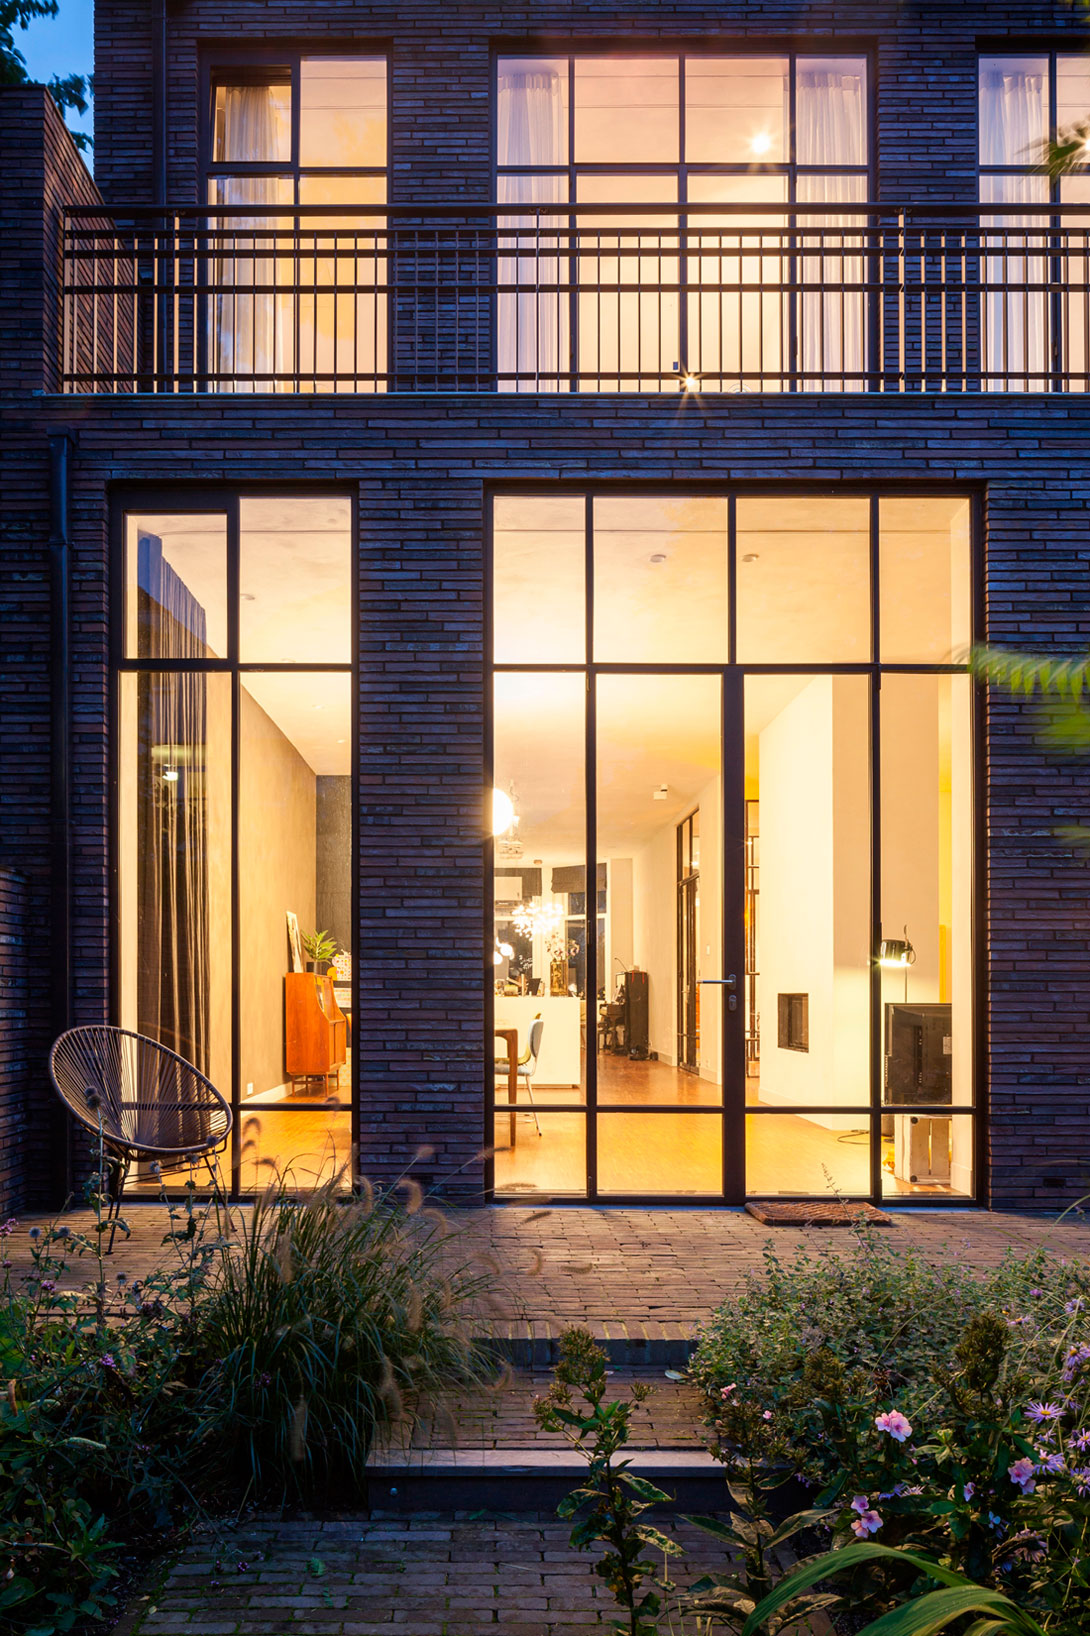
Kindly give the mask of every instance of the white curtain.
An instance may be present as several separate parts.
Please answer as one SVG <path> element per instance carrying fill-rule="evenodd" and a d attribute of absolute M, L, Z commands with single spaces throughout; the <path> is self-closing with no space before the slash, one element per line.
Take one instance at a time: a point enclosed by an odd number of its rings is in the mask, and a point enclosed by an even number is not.
<path fill-rule="evenodd" d="M 861 285 L 864 276 L 863 239 L 849 229 L 863 224 L 858 214 L 838 212 L 798 217 L 798 241 L 803 250 L 798 267 L 805 290 L 799 299 L 799 356 L 806 390 L 840 390 L 862 388 L 866 356 L 866 300 L 861 290 L 845 291 L 845 285 Z M 865 69 L 863 63 L 800 60 L 797 71 L 796 112 L 796 152 L 799 165 L 865 165 Z M 798 177 L 797 198 L 804 203 L 848 203 L 865 200 L 865 176 L 805 174 Z"/>
<path fill-rule="evenodd" d="M 268 287 L 291 279 L 291 254 L 275 254 L 276 238 L 265 234 L 278 226 L 282 248 L 291 217 L 219 216 L 212 222 L 218 254 L 213 257 L 213 281 L 226 292 L 213 297 L 210 327 L 210 366 L 213 372 L 230 378 L 213 383 L 218 391 L 275 391 L 276 376 L 290 370 L 293 347 L 291 300 L 273 293 Z M 222 156 L 226 162 L 266 162 L 276 154 L 276 128 L 272 86 L 244 85 L 225 88 Z M 287 179 L 267 176 L 218 176 L 212 180 L 210 203 L 220 206 L 291 203 Z"/>
<path fill-rule="evenodd" d="M 982 306 L 983 387 L 993 390 L 1042 390 L 1046 384 L 1041 373 L 1046 367 L 1048 324 L 1047 296 L 1041 287 L 1047 277 L 1047 217 L 1015 211 L 987 218 L 982 236 L 985 284 L 1006 286 L 988 291 Z M 980 151 L 982 164 L 1029 166 L 1039 160 L 1048 120 L 1048 89 L 1045 63 L 1014 59 L 1008 64 L 983 62 L 980 73 Z M 1048 189 L 1045 176 L 1025 174 L 981 176 L 981 204 L 1047 205 Z"/>
<path fill-rule="evenodd" d="M 534 211 L 501 216 L 497 283 L 519 286 L 497 297 L 497 365 L 501 390 L 555 391 L 560 389 L 559 374 L 567 369 L 569 340 L 568 295 L 556 287 L 567 280 L 565 218 Z M 532 70 L 500 70 L 498 91 L 498 164 L 502 167 L 561 166 L 566 150 L 566 102 L 561 72 L 544 64 Z M 528 204 L 566 203 L 566 176 L 506 175 L 500 176 L 498 204 Z"/>

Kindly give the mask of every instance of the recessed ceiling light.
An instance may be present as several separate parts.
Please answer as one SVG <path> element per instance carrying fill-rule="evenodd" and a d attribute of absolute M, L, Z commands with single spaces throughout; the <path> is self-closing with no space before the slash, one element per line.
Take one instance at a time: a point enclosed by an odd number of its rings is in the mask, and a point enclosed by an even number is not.
<path fill-rule="evenodd" d="M 324 705 L 319 703 L 312 706 L 312 709 L 316 711 L 324 710 Z"/>
<path fill-rule="evenodd" d="M 663 552 L 652 553 L 649 560 L 652 564 L 662 564 L 668 560 L 668 554 Z"/>
<path fill-rule="evenodd" d="M 337 743 L 342 744 L 346 743 L 346 738 L 338 738 Z"/>
<path fill-rule="evenodd" d="M 251 602 L 255 600 L 255 594 L 244 591 L 240 593 L 241 600 L 249 601 Z"/>
<path fill-rule="evenodd" d="M 742 558 L 743 562 L 754 562 L 759 560 L 759 553 L 745 553 Z"/>

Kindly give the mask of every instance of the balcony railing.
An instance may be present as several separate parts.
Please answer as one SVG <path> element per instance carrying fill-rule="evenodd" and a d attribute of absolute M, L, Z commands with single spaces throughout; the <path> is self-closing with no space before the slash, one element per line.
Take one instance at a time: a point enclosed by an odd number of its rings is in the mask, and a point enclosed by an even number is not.
<path fill-rule="evenodd" d="M 1090 206 L 1006 207 L 751 204 L 690 206 L 388 207 L 73 208 L 66 212 L 63 242 L 63 386 L 69 392 L 456 392 L 1083 391 L 1090 387 Z"/>

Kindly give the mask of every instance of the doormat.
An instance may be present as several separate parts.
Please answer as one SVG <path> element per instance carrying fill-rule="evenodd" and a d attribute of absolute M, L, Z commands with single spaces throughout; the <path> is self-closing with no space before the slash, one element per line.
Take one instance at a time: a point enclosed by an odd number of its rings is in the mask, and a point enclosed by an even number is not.
<path fill-rule="evenodd" d="M 862 1222 L 874 1225 L 891 1225 L 891 1218 L 869 1203 L 848 1203 L 820 1201 L 797 1202 L 753 1200 L 746 1203 L 745 1209 L 759 1221 L 766 1225 L 789 1226 L 848 1226 Z"/>

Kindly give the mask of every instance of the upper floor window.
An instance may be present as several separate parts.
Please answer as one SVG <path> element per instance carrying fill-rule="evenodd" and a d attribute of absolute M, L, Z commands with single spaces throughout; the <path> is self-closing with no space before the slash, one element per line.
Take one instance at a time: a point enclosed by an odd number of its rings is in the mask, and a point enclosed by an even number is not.
<path fill-rule="evenodd" d="M 212 92 L 211 149 L 209 156 L 209 203 L 384 203 L 387 153 L 387 77 L 384 57 L 302 57 L 285 66 L 255 69 L 225 68 L 214 73 Z"/>
<path fill-rule="evenodd" d="M 385 219 L 372 208 L 386 203 L 387 69 L 383 56 L 300 56 L 285 65 L 224 66 L 213 71 L 206 202 L 220 212 L 210 223 L 214 294 L 208 311 L 208 383 L 217 390 L 367 390 L 381 387 L 386 365 Z M 298 217 L 295 208 L 318 207 L 309 217 Z"/>
<path fill-rule="evenodd" d="M 1068 173 L 1051 182 L 1044 163 L 1048 143 L 1090 115 L 1090 61 L 1085 54 L 1044 51 L 982 55 L 979 61 L 978 145 L 981 205 L 1012 207 L 986 216 L 984 276 L 986 292 L 982 302 L 982 385 L 1010 390 L 1041 390 L 1055 386 L 1085 388 L 1090 377 L 1090 335 L 1085 308 L 1090 220 L 1082 215 L 1055 214 L 1047 207 L 1056 203 L 1079 206 L 1090 204 L 1090 150 Z"/>
<path fill-rule="evenodd" d="M 869 92 L 865 56 L 784 54 L 500 57 L 496 68 L 497 204 L 513 208 L 501 220 L 496 336 L 497 384 L 518 390 L 664 390 L 674 378 L 698 378 L 716 390 L 777 389 L 790 373 L 803 385 L 840 389 L 862 385 L 867 366 L 859 207 L 869 199 Z M 594 207 L 638 206 L 623 217 Z M 583 207 L 571 214 L 542 211 L 552 205 Z M 807 207 L 794 222 L 793 206 Z"/>

